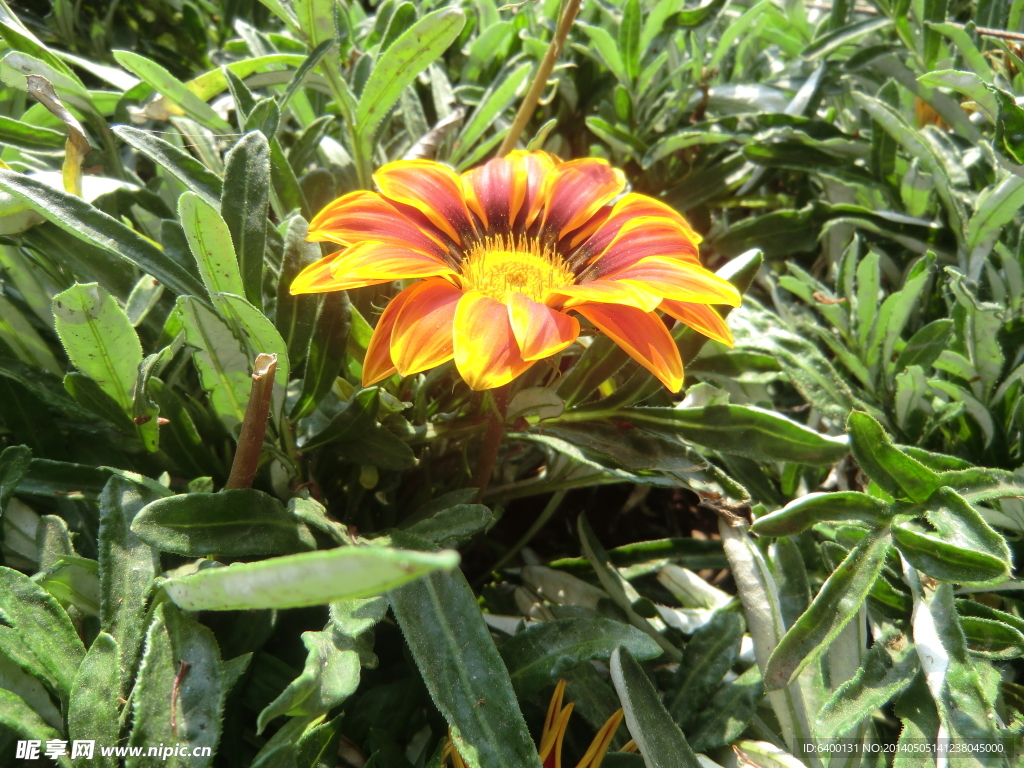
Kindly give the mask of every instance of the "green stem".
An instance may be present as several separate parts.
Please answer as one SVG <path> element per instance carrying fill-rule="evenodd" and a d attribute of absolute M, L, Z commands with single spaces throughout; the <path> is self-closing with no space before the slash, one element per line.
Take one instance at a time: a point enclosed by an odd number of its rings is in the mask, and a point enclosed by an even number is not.
<path fill-rule="evenodd" d="M 495 564 L 490 571 L 497 572 L 517 555 L 521 549 L 527 545 L 549 520 L 559 507 L 568 490 L 560 490 L 555 492 L 542 512 L 527 531 Z"/>
<path fill-rule="evenodd" d="M 491 407 L 488 412 L 488 422 L 484 435 L 477 466 L 473 481 L 473 485 L 479 489 L 478 501 L 482 499 L 493 473 L 505 428 L 505 419 L 511 385 L 508 384 L 490 391 L 491 399 Z"/>
<path fill-rule="evenodd" d="M 514 120 L 497 153 L 499 157 L 507 154 L 514 149 L 522 133 L 530 119 L 541 97 L 566 40 L 569 31 L 580 9 L 581 0 L 566 0 L 561 11 L 555 33 L 528 91 L 521 104 Z"/>

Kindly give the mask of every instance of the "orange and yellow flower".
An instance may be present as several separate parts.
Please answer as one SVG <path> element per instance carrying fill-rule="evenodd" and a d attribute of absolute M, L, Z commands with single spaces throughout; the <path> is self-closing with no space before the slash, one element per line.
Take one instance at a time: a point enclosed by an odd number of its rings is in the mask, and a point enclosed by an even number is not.
<path fill-rule="evenodd" d="M 562 679 L 556 687 L 547 711 L 538 752 L 543 768 L 562 768 L 561 755 L 562 745 L 574 704 L 562 705 L 566 682 Z M 599 768 L 623 717 L 623 710 L 620 709 L 613 714 L 600 729 L 576 768 Z M 453 768 L 467 768 L 465 763 L 450 739 L 443 753 L 443 759 L 450 758 Z M 631 739 L 621 751 L 628 752 L 636 751 L 635 744 Z"/>
<path fill-rule="evenodd" d="M 292 294 L 343 290 L 404 279 L 419 279 L 390 300 L 375 328 L 363 366 L 364 387 L 398 372 L 405 377 L 453 359 L 462 378 L 475 390 L 499 387 L 573 343 L 581 331 L 576 312 L 606 334 L 674 392 L 682 386 L 683 365 L 676 345 L 656 309 L 729 346 L 732 334 L 711 304 L 740 305 L 737 289 L 701 266 L 697 257 L 700 238 L 677 212 L 655 199 L 639 194 L 624 194 L 625 176 L 599 158 L 561 162 L 544 152 L 515 152 L 460 175 L 443 164 L 426 160 L 394 161 L 373 175 L 380 192 L 357 191 L 332 202 L 311 221 L 308 240 L 339 243 L 344 248 L 307 267 L 291 284 Z"/>

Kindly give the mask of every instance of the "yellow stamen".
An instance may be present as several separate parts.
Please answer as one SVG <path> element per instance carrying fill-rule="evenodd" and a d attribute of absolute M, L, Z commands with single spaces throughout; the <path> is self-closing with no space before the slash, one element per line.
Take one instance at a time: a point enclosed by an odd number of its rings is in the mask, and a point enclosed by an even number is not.
<path fill-rule="evenodd" d="M 520 292 L 535 302 L 542 302 L 548 291 L 574 284 L 573 274 L 566 266 L 560 256 L 547 248 L 542 248 L 536 240 L 523 237 L 516 241 L 511 237 L 496 236 L 485 238 L 472 249 L 461 267 L 463 286 L 466 290 L 476 290 L 504 304 L 510 292 Z"/>

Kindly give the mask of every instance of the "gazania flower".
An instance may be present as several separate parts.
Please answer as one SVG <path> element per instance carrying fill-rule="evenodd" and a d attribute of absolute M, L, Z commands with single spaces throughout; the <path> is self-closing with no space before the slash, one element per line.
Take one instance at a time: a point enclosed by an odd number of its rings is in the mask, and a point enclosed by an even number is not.
<path fill-rule="evenodd" d="M 543 768 L 562 768 L 561 757 L 562 744 L 574 704 L 562 705 L 566 681 L 562 679 L 556 687 L 547 711 L 538 752 Z M 599 731 L 576 768 L 599 768 L 623 716 L 621 708 L 609 718 Z M 443 759 L 451 758 L 453 768 L 466 768 L 466 764 L 449 739 L 443 754 Z M 631 740 L 622 751 L 636 751 L 635 743 Z"/>
<path fill-rule="evenodd" d="M 697 258 L 700 238 L 677 212 L 648 196 L 623 193 L 625 177 L 601 159 L 561 161 L 543 152 L 514 152 L 461 175 L 440 163 L 424 160 L 394 161 L 373 175 L 380 192 L 357 191 L 332 202 L 311 221 L 308 240 L 340 243 L 345 248 L 311 265 L 292 282 L 292 294 L 343 290 L 404 279 L 419 279 L 390 301 L 376 325 L 363 366 L 364 387 L 398 372 L 407 376 L 452 360 L 469 387 L 479 390 L 503 386 L 533 365 L 573 344 L 581 330 L 575 312 L 605 333 L 674 392 L 682 387 L 683 369 L 677 347 L 656 310 L 660 310 L 712 338 L 731 345 L 731 333 L 710 304 L 740 305 L 740 296 L 732 285 L 702 267 Z"/>

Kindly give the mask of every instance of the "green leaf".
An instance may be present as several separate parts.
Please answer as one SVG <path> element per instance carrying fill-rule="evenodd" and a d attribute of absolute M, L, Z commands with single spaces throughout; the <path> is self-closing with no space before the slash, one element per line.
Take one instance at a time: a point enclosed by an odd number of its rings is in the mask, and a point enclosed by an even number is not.
<path fill-rule="evenodd" d="M 629 357 L 616 343 L 606 336 L 600 336 L 595 339 L 558 383 L 555 389 L 556 394 L 564 400 L 568 409 L 584 400 L 602 383 L 608 379 L 628 361 Z"/>
<path fill-rule="evenodd" d="M 836 739 L 850 732 L 877 709 L 883 706 L 911 683 L 919 668 L 919 661 L 913 645 L 905 635 L 893 632 L 877 639 L 870 649 L 854 677 L 842 684 L 829 698 L 819 712 L 814 727 L 815 736 L 819 739 Z"/>
<path fill-rule="evenodd" d="M 162 139 L 157 137 L 146 131 L 123 125 L 118 125 L 111 128 L 113 133 L 130 145 L 147 156 L 160 168 L 170 172 L 189 189 L 199 195 L 210 205 L 217 205 L 221 196 L 222 182 L 219 176 L 210 170 L 201 162 L 185 151 Z"/>
<path fill-rule="evenodd" d="M 849 491 L 838 491 L 825 493 L 811 493 L 794 500 L 781 509 L 755 520 L 750 530 L 760 536 L 781 537 L 800 533 L 822 522 L 841 523 L 845 522 L 860 523 L 873 527 L 885 526 L 894 513 L 885 502 L 864 493 Z"/>
<path fill-rule="evenodd" d="M 346 442 L 356 440 L 362 437 L 374 426 L 380 406 L 380 387 L 370 387 L 359 391 L 352 396 L 344 409 L 332 417 L 328 424 L 304 440 L 300 439 L 297 443 L 304 451 L 336 441 Z"/>
<path fill-rule="evenodd" d="M 699 768 L 700 763 L 683 734 L 661 702 L 654 687 L 643 670 L 626 648 L 619 646 L 612 654 L 610 667 L 612 681 L 623 707 L 625 720 L 631 736 L 638 746 L 648 768 Z"/>
<path fill-rule="evenodd" d="M 1024 656 L 1024 635 L 1018 629 L 1008 626 L 1000 621 L 971 616 L 962 616 L 960 620 L 969 650 L 972 654 L 994 660 L 1008 660 Z"/>
<path fill-rule="evenodd" d="M 73 605 L 86 616 L 98 616 L 100 607 L 100 590 L 97 561 L 67 553 L 59 558 L 54 564 L 35 576 L 34 580 L 58 600 Z M 42 564 L 42 554 L 39 560 Z"/>
<path fill-rule="evenodd" d="M 692 729 L 690 739 L 693 749 L 702 752 L 730 744 L 741 735 L 754 715 L 764 695 L 764 687 L 756 663 L 735 680 L 723 685 L 704 703 Z"/>
<path fill-rule="evenodd" d="M 0 520 L 8 502 L 28 472 L 31 460 L 31 450 L 24 445 L 6 447 L 0 454 Z"/>
<path fill-rule="evenodd" d="M 405 88 L 409 86 L 419 73 L 440 56 L 458 36 L 465 23 L 465 15 L 458 8 L 444 8 L 425 15 L 405 32 L 381 55 L 363 89 L 358 104 L 355 116 L 357 132 L 366 140 L 373 135 L 389 111 L 399 99 Z"/>
<path fill-rule="evenodd" d="M 117 703 L 120 687 L 120 656 L 117 641 L 109 634 L 101 632 L 92 643 L 79 669 L 71 690 L 68 712 L 68 736 L 70 740 L 94 740 L 97 745 L 115 745 L 118 741 L 118 730 L 119 714 Z M 95 748 L 93 758 L 99 768 L 117 768 L 118 762 L 115 757 L 103 756 L 101 750 Z"/>
<path fill-rule="evenodd" d="M 487 91 L 460 135 L 451 156 L 451 163 L 458 164 L 477 143 L 487 128 L 495 124 L 496 119 L 511 105 L 517 93 L 526 81 L 533 68 L 532 62 L 525 62 L 512 71 L 502 80 Z"/>
<path fill-rule="evenodd" d="M 223 568 L 209 568 L 192 575 L 167 580 L 162 585 L 172 600 L 186 610 L 242 610 L 258 608 L 280 608 L 306 606 L 380 594 L 435 570 L 455 568 L 459 560 L 458 553 L 448 550 L 432 553 L 411 551 L 372 546 L 349 546 L 273 558 L 251 563 L 239 563 Z"/>
<path fill-rule="evenodd" d="M 639 0 L 627 0 L 623 9 L 622 17 L 619 28 L 619 38 L 618 42 L 625 71 L 631 81 L 635 80 L 640 72 L 640 62 L 643 52 L 640 47 L 641 29 L 641 9 Z"/>
<path fill-rule="evenodd" d="M 246 351 L 246 371 L 250 370 L 253 361 L 262 353 L 271 353 L 277 355 L 277 364 L 272 401 L 275 414 L 282 415 L 290 371 L 288 352 L 286 344 L 271 321 L 258 309 L 240 296 L 223 293 L 213 295 L 217 307 L 222 317 L 226 319 L 234 332 L 235 337 L 241 341 Z"/>
<path fill-rule="evenodd" d="M 69 695 L 76 671 L 85 654 L 85 649 L 68 616 L 53 597 L 26 576 L 9 568 L 0 567 L 0 608 L 6 621 L 13 629 L 33 658 L 45 671 L 41 678 L 52 683 L 63 699 Z"/>
<path fill-rule="evenodd" d="M 3 144 L 13 146 L 31 151 L 60 151 L 65 145 L 65 135 L 58 131 L 24 122 L 4 116 L 0 118 L 0 140 Z"/>
<path fill-rule="evenodd" d="M 287 344 L 289 359 L 296 369 L 304 360 L 318 315 L 320 299 L 314 295 L 292 296 L 289 289 L 295 277 L 306 267 L 318 260 L 322 256 L 318 244 L 305 242 L 308 231 L 308 224 L 300 215 L 288 220 L 284 241 L 284 251 L 278 287 L 275 325 Z"/>
<path fill-rule="evenodd" d="M 178 298 L 177 307 L 182 319 L 182 324 L 187 344 L 194 349 L 192 357 L 198 371 L 203 389 L 208 392 L 213 410 L 229 430 L 241 422 L 251 387 L 248 358 L 227 324 L 197 299 L 190 296 Z"/>
<path fill-rule="evenodd" d="M 674 676 L 671 688 L 672 692 L 666 699 L 666 705 L 678 727 L 688 730 L 726 674 L 732 667 L 739 653 L 744 630 L 743 623 L 738 614 L 719 611 L 714 614 L 710 621 L 696 631 L 685 646 L 682 660 Z"/>
<path fill-rule="evenodd" d="M 906 344 L 904 348 L 900 353 L 895 365 L 895 373 L 898 374 L 911 365 L 918 365 L 926 369 L 935 361 L 944 350 L 948 348 L 949 341 L 952 336 L 954 323 L 951 319 L 943 318 L 929 323 L 916 332 Z"/>
<path fill-rule="evenodd" d="M 237 257 L 246 299 L 258 309 L 262 307 L 264 253 L 266 242 L 267 217 L 269 202 L 270 178 L 269 145 L 263 133 L 253 132 L 243 136 L 226 155 L 223 193 L 220 202 L 220 212 L 228 227 Z"/>
<path fill-rule="evenodd" d="M 49 725 L 21 698 L 13 692 L 0 688 L 0 725 L 12 731 L 23 738 L 43 742 L 60 738 L 61 734 Z M 71 761 L 66 755 L 58 758 L 58 763 L 65 768 L 71 768 Z"/>
<path fill-rule="evenodd" d="M 668 408 L 642 407 L 623 409 L 620 417 L 652 431 L 664 432 L 715 450 L 762 460 L 775 460 L 819 464 L 831 464 L 847 454 L 849 447 L 845 440 L 823 435 L 774 412 L 750 406 L 734 405 L 716 405 L 699 408 Z"/>
<path fill-rule="evenodd" d="M 208 203 L 195 193 L 185 192 L 178 198 L 178 214 L 204 283 L 209 293 L 224 292 L 243 296 L 244 290 L 230 230 L 215 206 Z"/>
<path fill-rule="evenodd" d="M 789 684 L 803 668 L 827 648 L 847 623 L 854 618 L 884 565 L 890 542 L 888 529 L 871 531 L 849 554 L 824 583 L 810 606 L 780 640 L 767 663 L 764 674 L 765 685 L 772 690 L 779 689 Z"/>
<path fill-rule="evenodd" d="M 609 31 L 600 26 L 592 25 L 577 21 L 576 25 L 584 29 L 598 58 L 612 73 L 618 81 L 624 85 L 629 85 L 629 78 L 616 41 Z M 594 54 L 588 49 L 588 53 Z"/>
<path fill-rule="evenodd" d="M 998 104 L 998 112 L 996 122 L 995 143 L 996 151 L 1015 164 L 1024 164 L 1024 108 L 1017 105 L 1014 97 L 1002 89 L 990 88 Z"/>
<path fill-rule="evenodd" d="M 460 570 L 447 573 L 434 573 L 389 593 L 391 605 L 419 671 L 435 704 L 449 724 L 455 747 L 468 765 L 490 768 L 540 768 L 537 751 L 518 706 L 510 678 L 478 607 L 476 598 Z"/>
<path fill-rule="evenodd" d="M 164 602 L 157 606 L 146 636 L 145 650 L 132 697 L 133 724 L 128 742 L 130 746 L 148 747 L 153 745 L 187 743 L 192 749 L 208 747 L 212 753 L 206 757 L 193 757 L 189 765 L 206 766 L 210 764 L 221 733 L 221 711 L 224 698 L 222 666 L 217 642 L 211 630 L 185 617 L 171 604 Z M 152 762 L 144 757 L 130 758 L 125 763 L 130 768 L 144 768 Z"/>
<path fill-rule="evenodd" d="M 277 716 L 320 715 L 339 705 L 355 692 L 360 680 L 360 658 L 357 652 L 347 647 L 346 638 L 325 632 L 302 632 L 301 639 L 307 650 L 305 665 L 301 674 L 272 702 L 259 713 L 257 732 L 261 734 L 268 724 Z"/>
<path fill-rule="evenodd" d="M 202 99 L 193 93 L 161 65 L 134 52 L 125 50 L 113 50 L 112 55 L 119 64 L 183 109 L 191 117 L 215 132 L 222 133 L 230 133 L 233 128 Z"/>
<path fill-rule="evenodd" d="M 892 19 L 882 16 L 848 24 L 819 37 L 806 47 L 801 54 L 804 59 L 811 60 L 826 56 L 841 47 L 851 43 L 870 33 L 884 29 L 892 24 Z"/>
<path fill-rule="evenodd" d="M 111 252 L 149 274 L 177 293 L 203 297 L 207 294 L 201 282 L 171 257 L 122 223 L 79 198 L 48 186 L 37 179 L 8 170 L 0 169 L 0 189 L 14 196 L 65 231 L 86 242 Z"/>
<path fill-rule="evenodd" d="M 308 348 L 305 352 L 306 362 L 300 395 L 291 410 L 290 418 L 297 419 L 309 414 L 331 389 L 344 364 L 351 326 L 351 303 L 346 292 L 333 292 L 325 295 L 321 303 L 309 337 Z"/>
<path fill-rule="evenodd" d="M 646 660 L 662 655 L 662 648 L 643 632 L 631 626 L 609 619 L 581 619 L 568 618 L 540 623 L 521 631 L 501 645 L 500 652 L 511 677 L 513 688 L 520 699 L 530 696 L 567 671 L 593 659 L 608 659 L 617 646 L 625 646 L 635 657 Z"/>
<path fill-rule="evenodd" d="M 404 529 L 408 532 L 441 547 L 455 547 L 494 523 L 496 518 L 490 508 L 479 504 L 459 504 L 441 510 L 427 518 L 420 520 Z"/>
<path fill-rule="evenodd" d="M 894 541 L 902 554 L 914 567 L 941 581 L 972 585 L 989 585 L 999 583 L 1007 579 L 1010 573 L 1010 555 L 1004 538 L 991 529 L 969 503 L 951 489 L 943 487 L 939 489 L 930 501 L 925 517 L 935 530 L 930 531 L 913 522 L 900 523 L 893 526 Z"/>
<path fill-rule="evenodd" d="M 614 568 L 607 553 L 594 533 L 585 516 L 582 512 L 577 519 L 577 531 L 584 554 L 596 574 L 601 585 L 616 605 L 622 609 L 631 624 L 651 637 L 673 661 L 679 661 L 682 655 L 676 647 L 656 630 L 646 618 L 638 613 L 633 606 L 640 597 L 630 583 Z"/>
<path fill-rule="evenodd" d="M 867 413 L 855 410 L 850 415 L 847 427 L 850 437 L 852 453 L 863 471 L 889 494 L 896 498 L 909 498 L 914 501 L 926 501 L 939 486 L 938 475 L 916 460 L 897 449 L 879 423 Z"/>
<path fill-rule="evenodd" d="M 0 690 L 5 690 L 21 698 L 47 724 L 56 729 L 62 729 L 63 723 L 60 711 L 55 707 L 50 694 L 39 680 L 28 672 L 32 671 L 31 663 L 24 668 L 18 663 L 18 652 L 8 654 L 3 652 L 3 639 L 0 635 Z M 22 648 L 22 656 L 27 649 Z"/>
<path fill-rule="evenodd" d="M 135 482 L 115 474 L 106 482 L 99 500 L 98 560 L 100 567 L 100 616 L 102 629 L 116 640 L 120 649 L 122 695 L 127 693 L 146 630 L 146 604 L 154 578 L 161 569 L 158 554 L 131 532 L 132 520 L 145 505 L 162 496 L 150 485 Z"/>
<path fill-rule="evenodd" d="M 299 521 L 274 497 L 256 489 L 236 489 L 213 493 L 192 493 L 173 496 L 151 502 L 137 514 L 131 526 L 132 532 L 148 545 L 163 551 L 194 557 L 216 554 L 236 558 L 264 555 L 289 554 L 316 549 L 316 543 L 307 527 Z"/>
<path fill-rule="evenodd" d="M 57 376 L 62 372 L 62 368 L 46 343 L 28 320 L 4 295 L 0 293 L 0 344 L 4 344 L 12 350 L 20 360 L 30 365 L 43 368 Z"/>
<path fill-rule="evenodd" d="M 969 33 L 960 24 L 942 23 L 933 23 L 934 19 L 928 19 L 924 25 L 929 31 L 933 30 L 944 36 L 952 42 L 960 52 L 966 65 L 985 81 L 993 83 L 993 73 L 986 58 L 977 48 Z M 935 59 L 935 54 L 928 57 L 925 69 L 931 69 Z M 942 4 L 943 12 L 946 4 Z"/>
<path fill-rule="evenodd" d="M 132 393 L 139 365 L 142 361 L 142 348 L 135 331 L 124 312 L 107 292 L 95 283 L 83 285 L 75 285 L 54 297 L 53 304 L 55 327 L 72 363 L 90 378 L 126 412 L 130 411 L 132 404 Z"/>

